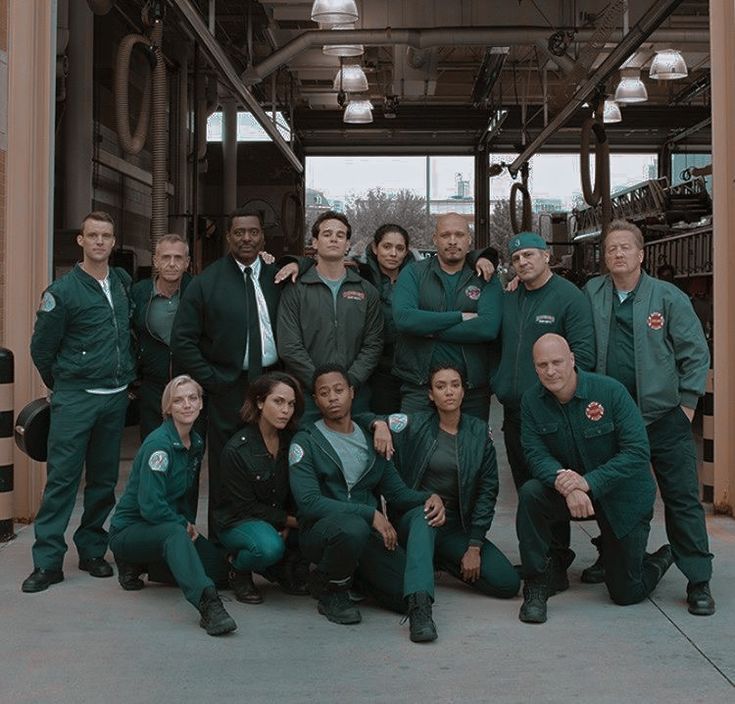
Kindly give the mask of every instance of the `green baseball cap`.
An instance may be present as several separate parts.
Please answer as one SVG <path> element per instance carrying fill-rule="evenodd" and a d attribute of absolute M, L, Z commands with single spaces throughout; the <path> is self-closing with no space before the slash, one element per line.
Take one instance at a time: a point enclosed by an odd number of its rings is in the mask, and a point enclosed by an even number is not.
<path fill-rule="evenodd" d="M 543 250 L 547 250 L 548 246 L 546 242 L 539 234 L 531 232 L 522 232 L 513 237 L 509 242 L 509 254 L 511 255 L 515 252 L 521 249 L 534 248 Z"/>

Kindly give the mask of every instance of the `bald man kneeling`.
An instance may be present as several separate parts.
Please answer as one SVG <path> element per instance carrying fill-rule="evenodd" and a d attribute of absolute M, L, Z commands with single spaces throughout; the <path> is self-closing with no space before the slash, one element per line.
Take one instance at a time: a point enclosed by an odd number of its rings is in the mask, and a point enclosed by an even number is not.
<path fill-rule="evenodd" d="M 533 360 L 539 382 L 526 391 L 522 399 L 522 441 L 532 478 L 520 488 L 517 526 L 524 581 L 524 601 L 519 614 L 520 621 L 531 623 L 546 622 L 549 575 L 548 555 L 551 538 L 550 525 L 560 520 L 596 518 L 604 545 L 607 589 L 613 601 L 621 605 L 637 604 L 651 593 L 673 561 L 670 545 L 664 545 L 648 557 L 646 551 L 655 494 L 655 484 L 649 467 L 650 453 L 645 427 L 637 407 L 623 385 L 612 378 L 576 370 L 572 352 L 566 340 L 557 334 L 546 334 L 538 339 L 533 348 Z"/>

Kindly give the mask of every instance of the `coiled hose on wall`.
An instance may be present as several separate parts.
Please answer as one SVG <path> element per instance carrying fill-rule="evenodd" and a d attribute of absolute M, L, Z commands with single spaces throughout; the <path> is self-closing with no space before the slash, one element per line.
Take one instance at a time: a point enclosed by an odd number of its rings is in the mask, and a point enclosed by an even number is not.
<path fill-rule="evenodd" d="M 610 193 L 610 178 L 609 145 L 604 127 L 601 123 L 593 118 L 587 118 L 582 127 L 580 158 L 580 166 L 582 193 L 585 200 L 590 206 L 595 207 L 601 204 L 601 228 L 604 235 L 611 220 L 612 208 Z M 594 187 L 591 182 L 589 159 L 591 138 L 594 134 L 595 141 L 595 176 Z"/>
<path fill-rule="evenodd" d="M 115 114 L 119 143 L 125 153 L 131 155 L 139 154 L 146 142 L 152 107 L 152 142 L 151 146 L 152 164 L 151 251 L 155 248 L 158 239 L 168 231 L 167 171 L 168 151 L 168 99 L 166 66 L 161 47 L 161 41 L 163 28 L 161 20 L 155 20 L 150 38 L 137 34 L 130 34 L 123 38 L 118 49 L 115 71 Z M 154 58 L 151 80 L 145 79 L 141 108 L 134 133 L 130 132 L 129 117 L 130 113 L 129 90 L 130 57 L 136 44 L 142 44 L 150 50 Z"/>
<path fill-rule="evenodd" d="M 514 183 L 511 188 L 509 200 L 509 211 L 512 229 L 515 234 L 526 231 L 532 230 L 532 206 L 530 194 L 526 185 L 521 183 Z M 522 218 L 519 225 L 517 215 L 516 200 L 518 191 L 522 194 Z"/>

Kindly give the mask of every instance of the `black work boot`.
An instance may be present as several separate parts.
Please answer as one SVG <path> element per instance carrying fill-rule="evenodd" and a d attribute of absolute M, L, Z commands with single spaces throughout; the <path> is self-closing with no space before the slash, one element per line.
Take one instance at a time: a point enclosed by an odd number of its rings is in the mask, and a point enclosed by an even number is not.
<path fill-rule="evenodd" d="M 318 611 L 330 621 L 342 625 L 356 624 L 361 622 L 361 614 L 358 607 L 350 600 L 347 587 L 339 587 L 333 586 L 325 591 L 318 599 Z"/>
<path fill-rule="evenodd" d="M 229 585 L 232 590 L 237 601 L 248 604 L 259 604 L 263 602 L 263 598 L 253 581 L 251 572 L 239 572 L 232 569 L 229 574 Z"/>
<path fill-rule="evenodd" d="M 410 640 L 413 642 L 429 642 L 437 639 L 437 630 L 432 618 L 432 600 L 429 594 L 425 592 L 417 592 L 407 596 L 408 610 L 408 617 L 410 628 Z"/>
<path fill-rule="evenodd" d="M 564 550 L 556 551 L 551 553 L 550 571 L 549 580 L 549 597 L 567 590 L 570 585 L 567 573 L 569 567 L 575 559 L 576 555 L 570 548 Z"/>
<path fill-rule="evenodd" d="M 122 589 L 128 591 L 136 591 L 144 588 L 144 583 L 140 576 L 145 571 L 145 567 L 141 565 L 125 562 L 116 558 L 115 560 L 118 572 L 118 580 Z"/>
<path fill-rule="evenodd" d="M 710 591 L 709 581 L 704 582 L 690 583 L 687 586 L 687 594 L 688 612 L 694 615 L 707 616 L 715 614 L 715 602 Z"/>
<path fill-rule="evenodd" d="M 670 544 L 665 544 L 652 554 L 648 554 L 644 559 L 644 564 L 654 568 L 656 573 L 655 578 L 657 584 L 674 562 L 672 550 Z"/>
<path fill-rule="evenodd" d="M 519 618 L 522 622 L 529 623 L 544 623 L 547 619 L 547 602 L 549 595 L 549 588 L 550 570 L 548 566 L 542 574 L 531 577 L 524 578 L 523 595 L 524 600 L 519 612 Z"/>
<path fill-rule="evenodd" d="M 214 636 L 218 635 L 222 635 L 236 630 L 237 626 L 235 622 L 226 611 L 218 594 L 214 587 L 207 587 L 203 592 L 199 604 L 198 609 L 201 615 L 200 626 L 206 630 L 207 634 Z"/>
<path fill-rule="evenodd" d="M 603 583 L 605 579 L 605 565 L 602 553 L 602 540 L 600 535 L 591 540 L 598 550 L 598 556 L 595 562 L 591 565 L 583 570 L 580 578 L 583 583 L 592 584 Z"/>

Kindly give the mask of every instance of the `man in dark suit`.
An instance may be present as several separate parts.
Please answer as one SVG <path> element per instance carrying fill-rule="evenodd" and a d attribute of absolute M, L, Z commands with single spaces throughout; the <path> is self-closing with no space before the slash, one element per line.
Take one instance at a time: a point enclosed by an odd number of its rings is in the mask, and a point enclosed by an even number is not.
<path fill-rule="evenodd" d="M 208 405 L 209 527 L 210 538 L 215 537 L 212 522 L 212 509 L 220 489 L 219 460 L 223 447 L 240 425 L 239 413 L 249 382 L 275 366 L 278 361 L 275 339 L 276 313 L 281 291 L 274 280 L 278 268 L 273 264 L 266 264 L 259 256 L 265 244 L 262 216 L 259 212 L 239 209 L 230 214 L 227 234 L 228 254 L 210 265 L 190 283 L 182 297 L 174 323 L 171 339 L 171 347 L 177 367 L 200 383 L 207 393 Z"/>

